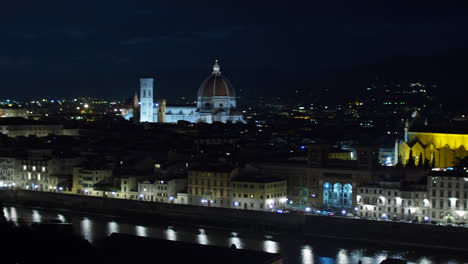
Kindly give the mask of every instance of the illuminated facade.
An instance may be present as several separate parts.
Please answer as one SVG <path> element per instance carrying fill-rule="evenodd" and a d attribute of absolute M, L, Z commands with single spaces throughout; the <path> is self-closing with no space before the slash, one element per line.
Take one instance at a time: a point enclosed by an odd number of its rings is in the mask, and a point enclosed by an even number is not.
<path fill-rule="evenodd" d="M 421 165 L 421 162 L 426 163 L 431 166 L 445 168 L 454 166 L 457 161 L 468 156 L 468 152 L 466 148 L 468 147 L 468 134 L 431 133 L 421 132 L 407 132 L 404 140 L 399 147 L 399 157 L 403 165 L 406 165 L 410 159 L 410 153 L 412 154 L 412 158 L 416 166 Z"/>
<path fill-rule="evenodd" d="M 468 173 L 455 173 L 452 171 L 432 171 L 428 177 L 427 181 L 428 183 L 428 192 L 431 198 L 432 204 L 432 208 L 431 219 L 438 222 L 449 223 L 467 223 L 468 219 Z"/>
<path fill-rule="evenodd" d="M 153 181 L 145 181 L 138 183 L 138 189 L 140 200 L 148 201 L 172 203 L 176 202 L 177 194 L 182 191 L 186 189 L 187 185 L 187 179 L 157 179 Z"/>
<path fill-rule="evenodd" d="M 88 169 L 79 167 L 75 167 L 73 170 L 73 186 L 72 191 L 73 193 L 98 196 L 103 196 L 102 193 L 97 190 L 94 190 L 96 184 L 104 180 L 112 178 L 112 170 L 108 169 Z"/>
<path fill-rule="evenodd" d="M 325 182 L 323 185 L 323 206 L 327 207 L 344 208 L 351 208 L 353 204 L 353 187 L 351 183 L 344 183 L 346 184 Z"/>
<path fill-rule="evenodd" d="M 356 197 L 356 206 L 354 210 L 356 214 L 363 218 L 387 219 L 423 222 L 428 222 L 430 219 L 431 203 L 426 190 L 426 185 L 416 185 L 408 187 L 402 187 L 399 182 L 380 182 L 379 184 L 373 185 L 362 185 L 357 190 L 358 194 Z"/>
<path fill-rule="evenodd" d="M 230 207 L 231 199 L 231 174 L 234 168 L 229 166 L 197 166 L 199 167 L 189 169 L 188 180 L 188 193 L 189 203 L 195 205 L 217 207 Z"/>
<path fill-rule="evenodd" d="M 272 210 L 286 207 L 287 199 L 286 195 L 287 193 L 287 183 L 285 180 L 268 177 L 259 177 L 257 178 L 243 178 L 233 179 L 231 186 L 232 197 L 231 208 L 234 208 L 250 210 L 270 211 Z"/>
<path fill-rule="evenodd" d="M 17 175 L 18 163 L 16 159 L 15 158 L 7 157 L 1 157 L 0 160 L 0 187 L 12 187 L 16 186 L 17 180 Z"/>
<path fill-rule="evenodd" d="M 18 174 L 20 178 L 16 186 L 20 188 L 28 190 L 57 192 L 55 191 L 69 191 L 70 186 L 69 177 L 72 173 L 72 168 L 80 163 L 80 158 L 33 158 L 29 159 L 19 160 L 20 171 Z"/>
<path fill-rule="evenodd" d="M 244 123 L 243 117 L 237 110 L 236 94 L 234 89 L 230 83 L 225 77 L 221 75 L 220 67 L 217 60 L 214 65 L 212 74 L 203 82 L 198 91 L 197 98 L 197 102 L 196 106 L 172 106 L 153 102 L 153 78 L 148 78 L 140 79 L 140 122 L 176 123 L 179 121 L 212 123 L 215 122 L 234 122 L 232 123 L 240 122 Z"/>

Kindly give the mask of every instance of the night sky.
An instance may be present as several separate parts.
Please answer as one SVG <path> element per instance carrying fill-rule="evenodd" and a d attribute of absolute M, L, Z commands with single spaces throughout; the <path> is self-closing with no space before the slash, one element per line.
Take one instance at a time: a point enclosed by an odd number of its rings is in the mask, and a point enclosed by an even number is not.
<path fill-rule="evenodd" d="M 367 65 L 380 64 L 408 56 L 428 57 L 453 51 L 462 52 L 468 48 L 468 17 L 464 8 L 444 2 L 434 6 L 426 2 L 405 1 L 413 4 L 394 1 L 384 6 L 378 1 L 366 2 L 352 1 L 318 4 L 314 1 L 222 1 L 195 0 L 191 1 L 109 1 L 9 1 L 0 7 L 0 85 L 2 98 L 94 96 L 113 98 L 129 98 L 138 84 L 138 78 L 150 76 L 156 78 L 156 95 L 170 99 L 176 96 L 194 96 L 203 79 L 210 73 L 214 58 L 220 59 L 221 70 L 234 84 L 237 89 L 243 88 L 246 95 L 253 96 L 293 93 L 295 89 L 308 90 L 312 94 L 323 87 L 324 81 L 313 81 L 324 73 L 331 78 L 341 79 L 337 73 L 358 70 Z M 346 90 L 341 84 L 331 88 Z"/>

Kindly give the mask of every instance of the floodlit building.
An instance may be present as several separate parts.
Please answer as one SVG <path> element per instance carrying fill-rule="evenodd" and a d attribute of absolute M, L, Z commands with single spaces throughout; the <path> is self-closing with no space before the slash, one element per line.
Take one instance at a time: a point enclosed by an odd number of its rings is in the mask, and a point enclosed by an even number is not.
<path fill-rule="evenodd" d="M 0 160 L 0 187 L 15 187 L 17 183 L 18 179 L 17 174 L 18 176 L 18 170 L 19 166 L 17 161 L 15 158 L 9 157 L 1 157 Z"/>
<path fill-rule="evenodd" d="M 430 219 L 431 203 L 426 190 L 426 185 L 403 185 L 399 182 L 382 182 L 373 185 L 367 184 L 361 185 L 357 190 L 357 202 L 356 207 L 351 211 L 363 218 L 387 219 L 398 220 L 404 220 L 422 222 L 428 222 Z"/>
<path fill-rule="evenodd" d="M 105 168 L 80 167 L 79 167 L 75 167 L 73 170 L 73 187 L 72 192 L 74 193 L 81 194 L 98 196 L 102 196 L 102 194 L 99 190 L 95 190 L 96 184 L 97 184 L 103 181 L 108 180 L 112 177 L 112 170 Z"/>
<path fill-rule="evenodd" d="M 232 197 L 231 208 L 236 208 L 249 210 L 272 211 L 270 210 L 285 208 L 287 201 L 287 181 L 279 178 L 269 177 L 259 175 L 255 176 L 242 176 L 234 178 L 231 182 L 231 189 Z"/>
<path fill-rule="evenodd" d="M 436 168 L 429 174 L 427 179 L 428 187 L 428 193 L 431 199 L 432 207 L 431 219 L 437 222 L 450 223 L 468 223 L 468 173 L 466 169 L 462 170 L 451 170 Z"/>
<path fill-rule="evenodd" d="M 406 131 L 404 141 L 402 141 L 399 147 L 399 157 L 403 165 L 406 165 L 410 159 L 410 154 L 415 166 L 426 163 L 431 167 L 445 168 L 454 166 L 456 161 L 468 157 L 468 134 L 437 133 L 419 132 L 410 132 Z"/>
<path fill-rule="evenodd" d="M 177 194 L 181 192 L 187 188 L 187 180 L 182 178 L 163 178 L 159 179 L 151 180 L 152 181 L 147 180 L 143 181 L 138 184 L 138 191 L 140 200 L 148 201 L 173 203 L 176 202 Z"/>
<path fill-rule="evenodd" d="M 19 174 L 21 175 L 17 186 L 23 189 L 39 191 L 67 191 L 71 188 L 72 174 L 72 168 L 80 163 L 81 159 L 76 157 L 68 158 L 55 158 L 43 157 L 41 158 L 36 157 L 19 160 L 20 168 Z"/>
<path fill-rule="evenodd" d="M 155 93 L 153 88 L 154 78 L 144 78 L 140 79 L 140 106 L 133 109 L 139 109 L 139 114 L 140 122 L 161 123 L 176 123 L 179 121 L 212 123 L 215 122 L 234 122 L 244 122 L 242 115 L 237 109 L 237 98 L 235 90 L 229 81 L 221 74 L 220 67 L 217 60 L 213 67 L 213 72 L 202 84 L 198 90 L 196 105 L 192 106 L 185 105 L 179 106 L 166 105 L 166 100 L 160 100 L 155 102 L 154 97 Z"/>
<path fill-rule="evenodd" d="M 27 109 L 23 108 L 9 107 L 5 107 L 7 108 L 0 108 L 0 118 L 5 118 L 18 117 L 26 119 L 30 116 L 29 115 Z"/>
<path fill-rule="evenodd" d="M 201 165 L 195 165 L 189 168 L 188 177 L 188 192 L 189 204 L 202 206 L 223 207 L 230 207 L 231 201 L 231 180 L 234 167 L 226 164 L 203 164 Z"/>

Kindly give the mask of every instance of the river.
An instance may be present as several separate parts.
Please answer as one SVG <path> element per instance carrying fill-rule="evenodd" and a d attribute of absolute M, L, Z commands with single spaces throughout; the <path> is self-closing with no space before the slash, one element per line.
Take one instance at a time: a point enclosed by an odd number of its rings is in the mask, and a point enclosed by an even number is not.
<path fill-rule="evenodd" d="M 291 264 L 299 263 L 348 264 L 354 264 L 361 260 L 363 264 L 372 264 L 379 263 L 388 257 L 404 259 L 411 263 L 429 264 L 436 263 L 468 263 L 468 256 L 458 256 L 452 252 L 436 252 L 429 250 L 413 249 L 385 248 L 377 245 L 344 241 L 316 239 L 308 239 L 285 236 L 258 235 L 227 230 L 203 229 L 163 226 L 156 226 L 149 223 L 131 223 L 123 219 L 105 216 L 54 210 L 42 208 L 30 208 L 3 206 L 3 212 L 7 220 L 17 223 L 19 219 L 26 223 L 40 223 L 48 220 L 59 219 L 65 222 L 72 223 L 74 232 L 94 244 L 98 244 L 103 238 L 112 233 L 122 233 L 202 244 L 221 246 L 225 247 L 235 244 L 237 248 L 255 250 L 283 254 L 286 258 L 286 263 Z"/>

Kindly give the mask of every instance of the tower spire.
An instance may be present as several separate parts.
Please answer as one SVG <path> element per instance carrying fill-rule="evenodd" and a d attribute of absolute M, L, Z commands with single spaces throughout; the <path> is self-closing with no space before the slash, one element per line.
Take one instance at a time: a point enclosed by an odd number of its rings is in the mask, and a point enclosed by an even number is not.
<path fill-rule="evenodd" d="M 219 60 L 215 59 L 215 63 L 213 67 L 213 74 L 218 75 L 220 75 L 221 74 L 220 69 L 220 65 L 219 67 L 218 61 Z"/>

